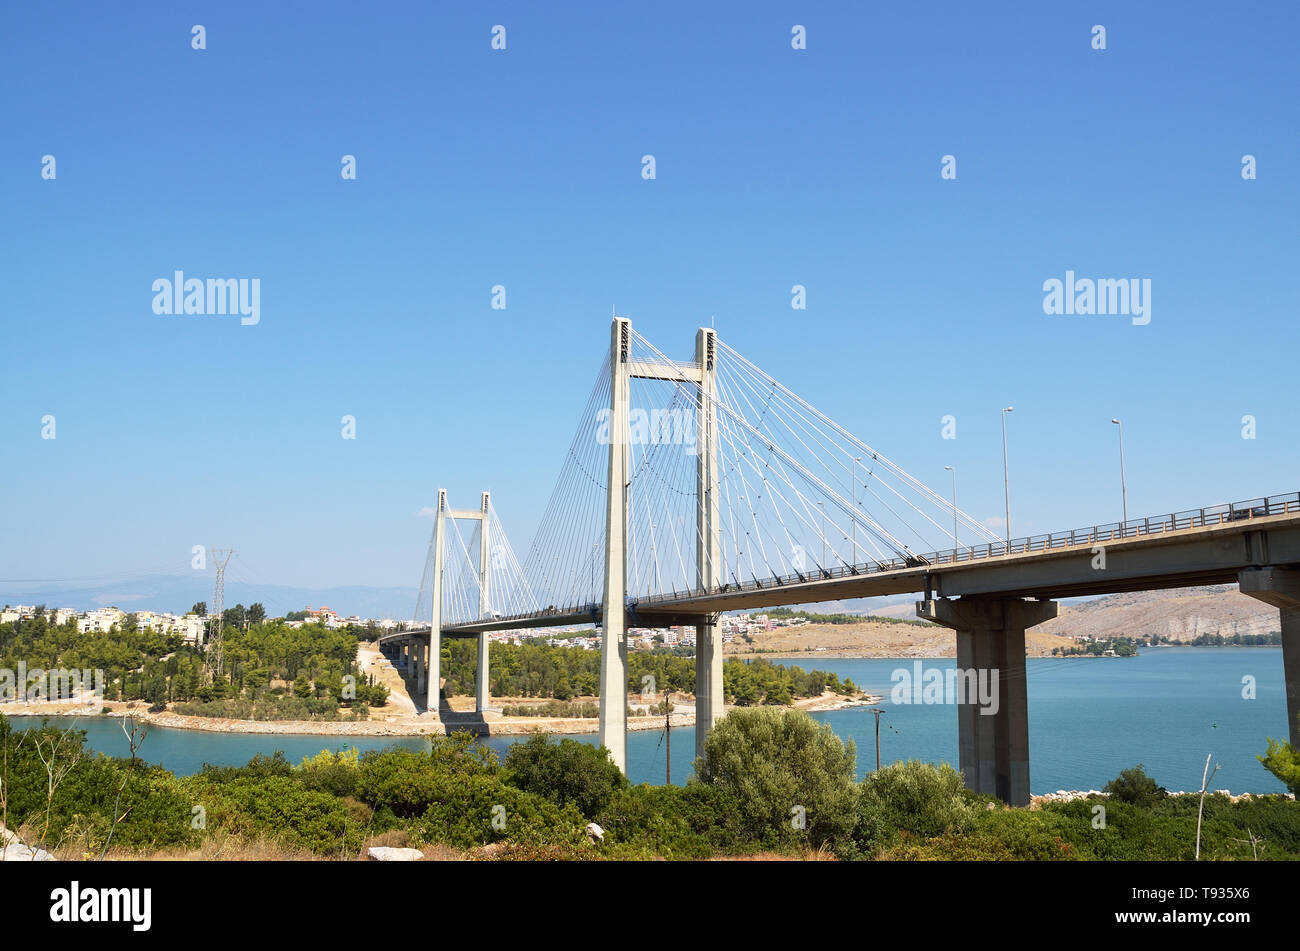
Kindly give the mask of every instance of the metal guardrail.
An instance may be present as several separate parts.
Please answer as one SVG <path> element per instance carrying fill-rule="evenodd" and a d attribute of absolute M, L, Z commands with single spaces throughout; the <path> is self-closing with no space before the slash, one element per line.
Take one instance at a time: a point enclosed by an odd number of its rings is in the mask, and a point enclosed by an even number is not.
<path fill-rule="evenodd" d="M 1120 522 L 1108 523 L 1067 531 L 1028 536 L 1007 542 L 995 542 L 931 553 L 927 555 L 859 565 L 843 565 L 805 574 L 799 573 L 737 584 L 724 584 L 719 587 L 647 596 L 636 600 L 639 605 L 676 601 L 686 598 L 741 591 L 767 590 L 814 581 L 878 574 L 911 568 L 938 567 L 1032 552 L 1067 548 L 1162 534 L 1194 528 L 1206 528 L 1255 518 L 1286 514 L 1300 514 L 1300 491 Z"/>
<path fill-rule="evenodd" d="M 815 581 L 857 577 L 914 568 L 937 567 L 1040 551 L 1047 551 L 1163 534 L 1190 529 L 1212 527 L 1256 518 L 1286 514 L 1300 514 L 1300 491 L 1119 522 L 1107 523 L 1067 531 L 1028 536 L 1006 542 L 994 542 L 931 553 L 927 555 L 850 566 L 844 565 L 807 574 L 794 574 L 706 589 L 696 589 L 628 599 L 631 606 L 660 604 L 689 598 L 744 591 L 768 590 Z M 501 621 L 532 619 L 550 614 L 562 616 L 590 613 L 594 618 L 599 605 L 585 604 L 495 619 Z M 477 621 L 467 620 L 448 623 L 448 627 L 472 625 Z"/>

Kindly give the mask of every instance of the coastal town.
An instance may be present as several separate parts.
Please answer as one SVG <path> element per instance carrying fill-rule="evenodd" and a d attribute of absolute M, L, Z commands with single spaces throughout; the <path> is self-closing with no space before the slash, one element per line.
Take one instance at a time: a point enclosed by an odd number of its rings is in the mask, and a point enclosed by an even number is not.
<path fill-rule="evenodd" d="M 128 612 L 114 606 L 83 610 L 18 604 L 5 606 L 0 612 L 0 623 L 34 618 L 40 612 L 56 627 L 75 619 L 79 633 L 107 633 L 126 624 L 131 616 L 137 629 L 179 635 L 189 645 L 204 646 L 208 624 L 215 619 L 214 615 L 191 612 L 184 614 L 143 610 Z M 415 623 L 387 618 L 371 619 L 356 615 L 344 616 L 327 606 L 315 607 L 308 605 L 300 612 L 292 612 L 283 619 L 287 627 L 297 630 L 305 624 L 318 623 L 332 630 L 354 628 L 386 632 L 404 630 Z M 766 614 L 742 613 L 721 617 L 722 642 L 728 644 L 757 633 L 806 625 L 809 619 L 801 616 L 773 618 Z M 634 627 L 628 630 L 629 649 L 653 650 L 657 647 L 695 647 L 695 628 L 691 626 L 674 626 L 665 628 Z M 556 629 L 542 641 L 550 646 L 570 646 L 590 650 L 599 650 L 600 632 L 589 627 Z M 499 631 L 488 634 L 490 641 L 521 645 L 528 638 L 517 631 Z"/>

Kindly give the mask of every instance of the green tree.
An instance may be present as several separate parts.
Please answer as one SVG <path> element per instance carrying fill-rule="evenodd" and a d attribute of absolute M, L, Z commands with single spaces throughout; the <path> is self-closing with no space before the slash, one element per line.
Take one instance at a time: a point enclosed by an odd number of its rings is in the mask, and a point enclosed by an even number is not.
<path fill-rule="evenodd" d="M 544 734 L 534 734 L 527 742 L 513 744 L 504 761 L 507 782 L 523 790 L 541 795 L 562 807 L 573 803 L 584 816 L 593 817 L 603 809 L 615 792 L 628 786 L 628 781 L 616 764 L 611 760 L 607 749 L 564 737 L 554 744 Z"/>
<path fill-rule="evenodd" d="M 1123 770 L 1117 777 L 1106 784 L 1102 791 L 1108 793 L 1115 800 L 1138 806 L 1150 806 L 1165 798 L 1168 794 L 1166 789 L 1157 785 L 1155 781 L 1145 774 L 1143 765 L 1139 764 L 1133 767 Z"/>
<path fill-rule="evenodd" d="M 1287 741 L 1275 741 L 1270 736 L 1266 753 L 1256 758 L 1291 792 L 1300 798 L 1300 750 Z"/>
<path fill-rule="evenodd" d="M 706 737 L 703 756 L 696 760 L 695 769 L 700 781 L 720 788 L 735 798 L 749 838 L 772 845 L 803 840 L 818 846 L 846 840 L 855 825 L 858 790 L 854 780 L 856 749 L 854 742 L 843 743 L 826 724 L 819 724 L 803 712 L 770 708 L 734 709 Z"/>
<path fill-rule="evenodd" d="M 934 765 L 915 760 L 886 765 L 862 781 L 854 839 L 859 849 L 868 854 L 891 841 L 901 831 L 923 839 L 947 833 L 961 833 L 970 830 L 977 813 L 965 796 L 963 776 L 949 764 Z"/>

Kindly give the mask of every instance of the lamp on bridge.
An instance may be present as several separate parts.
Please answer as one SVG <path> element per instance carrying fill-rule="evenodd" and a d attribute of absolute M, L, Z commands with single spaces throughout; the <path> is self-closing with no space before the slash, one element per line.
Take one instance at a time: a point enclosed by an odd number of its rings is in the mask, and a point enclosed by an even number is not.
<path fill-rule="evenodd" d="M 1119 446 L 1121 469 L 1121 480 L 1123 511 L 1124 527 L 1122 530 L 1122 534 L 1126 532 L 1127 520 L 1126 494 L 1126 481 L 1124 457 L 1122 422 L 1116 418 L 1112 418 L 1111 422 L 1119 427 Z"/>
<path fill-rule="evenodd" d="M 954 540 L 954 560 L 956 559 L 959 546 L 958 537 L 958 512 L 956 498 L 956 483 L 955 468 L 947 464 L 944 468 L 952 473 L 952 494 L 953 506 L 954 528 L 953 536 Z"/>
<path fill-rule="evenodd" d="M 1004 463 L 1005 524 L 1006 534 L 1006 553 L 1010 553 L 1010 529 L 1009 506 L 1009 482 L 1007 458 L 1006 414 L 1014 411 L 1014 407 L 1008 406 L 1001 410 Z"/>

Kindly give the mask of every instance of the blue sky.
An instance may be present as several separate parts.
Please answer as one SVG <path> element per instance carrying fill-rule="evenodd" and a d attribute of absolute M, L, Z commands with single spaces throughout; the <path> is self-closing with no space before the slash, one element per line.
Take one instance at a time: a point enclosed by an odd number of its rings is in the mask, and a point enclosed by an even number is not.
<path fill-rule="evenodd" d="M 195 543 L 235 546 L 250 581 L 311 586 L 418 584 L 431 523 L 417 514 L 443 485 L 463 507 L 488 488 L 518 550 L 528 546 L 607 344 L 611 306 L 668 354 L 688 356 L 696 327 L 714 322 L 722 339 L 945 495 L 955 463 L 962 507 L 991 520 L 1002 513 L 1000 406 L 1009 405 L 1013 533 L 1020 535 L 1113 520 L 1120 509 L 1115 414 L 1125 419 L 1130 514 L 1148 514 L 1299 489 L 1294 358 L 1297 237 L 1296 6 L 1260 5 L 1098 3 L 971 5 L 693 4 L 393 5 L 161 4 L 6 7 L 0 25 L 4 142 L 0 155 L 6 368 L 1 376 L 0 577 L 61 579 L 185 569 Z M 180 268 L 189 276 L 260 278 L 261 322 L 153 314 L 151 282 Z M 1066 273 L 1152 280 L 1152 319 L 1044 316 L 1042 283 Z M 807 286 L 807 311 L 790 309 L 791 285 Z M 791 50 L 791 25 L 807 26 L 807 50 Z M 191 25 L 206 26 L 207 50 L 191 50 Z M 1242 155 L 1256 155 L 1258 180 L 1241 179 Z M 507 50 L 490 49 L 492 25 L 507 27 Z M 492 285 L 507 287 L 507 310 L 490 309 Z M 340 178 L 342 155 L 356 155 L 357 180 Z M 956 156 L 957 180 L 940 179 L 942 155 Z M 957 440 L 939 438 L 943 415 L 957 417 Z M 1107 50 L 1091 49 L 1092 25 L 1106 25 Z M 339 437 L 344 414 L 357 417 L 357 439 Z M 1257 439 L 1240 438 L 1244 414 L 1257 417 Z M 44 154 L 56 156 L 57 179 L 41 179 Z M 656 156 L 657 179 L 640 177 L 645 153 Z M 44 415 L 55 415 L 57 439 L 41 439 Z"/>

